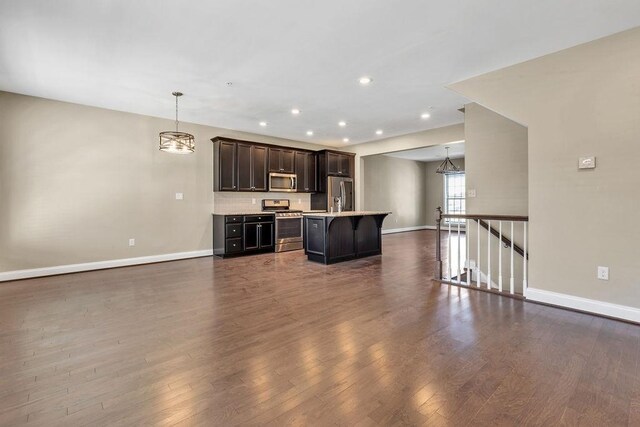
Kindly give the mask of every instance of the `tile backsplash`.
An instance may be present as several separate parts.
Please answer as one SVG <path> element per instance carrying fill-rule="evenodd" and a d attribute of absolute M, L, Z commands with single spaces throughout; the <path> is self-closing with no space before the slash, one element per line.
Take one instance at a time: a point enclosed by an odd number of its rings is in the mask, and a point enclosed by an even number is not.
<path fill-rule="evenodd" d="M 262 208 L 262 199 L 289 199 L 291 203 L 291 209 L 296 209 L 305 211 L 310 209 L 310 194 L 304 193 L 283 193 L 271 192 L 267 193 L 221 192 L 214 192 L 214 213 L 219 214 L 246 213 L 260 212 Z"/>

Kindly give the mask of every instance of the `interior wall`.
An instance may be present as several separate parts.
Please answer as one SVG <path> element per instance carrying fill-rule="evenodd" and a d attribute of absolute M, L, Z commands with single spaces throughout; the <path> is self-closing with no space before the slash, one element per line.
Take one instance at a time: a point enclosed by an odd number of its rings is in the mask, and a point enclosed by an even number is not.
<path fill-rule="evenodd" d="M 465 127 L 466 181 L 467 197 L 466 202 L 467 212 L 478 214 L 528 215 L 528 128 L 477 104 L 472 103 L 465 106 Z M 480 269 L 485 276 L 491 270 L 491 280 L 497 284 L 500 273 L 498 257 L 499 251 L 503 250 L 503 277 L 510 277 L 508 252 L 495 237 L 491 237 L 492 256 L 488 264 L 488 231 L 481 227 L 480 232 Z M 524 223 L 514 223 L 514 232 L 512 237 L 510 223 L 504 221 L 502 233 L 522 248 L 524 241 Z M 478 259 L 478 237 L 477 222 L 469 225 L 470 258 L 475 265 Z M 517 253 L 514 257 L 514 275 L 517 291 L 522 292 L 523 271 L 522 259 Z M 499 231 L 500 222 L 492 222 L 492 227 Z M 469 190 L 475 191 L 476 197 L 469 197 Z"/>
<path fill-rule="evenodd" d="M 126 258 L 212 249 L 212 213 L 214 208 L 212 136 L 224 136 L 309 149 L 321 149 L 325 147 L 293 141 L 186 123 L 181 123 L 181 130 L 195 134 L 196 152 L 188 155 L 167 154 L 158 150 L 158 133 L 163 130 L 174 129 L 175 123 L 169 120 L 8 93 L 0 91 L 0 128 L 2 132 L 0 143 L 0 272 Z M 184 200 L 175 200 L 175 192 L 184 193 Z M 135 247 L 128 246 L 129 238 L 135 238 Z"/>
<path fill-rule="evenodd" d="M 363 186 L 365 171 L 364 157 L 387 153 L 450 143 L 464 141 L 464 127 L 461 122 L 460 124 L 452 125 L 420 132 L 382 139 L 377 141 L 369 142 L 345 147 L 346 151 L 350 151 L 356 153 L 355 162 L 355 179 L 356 209 L 362 210 L 365 205 L 365 190 Z"/>
<path fill-rule="evenodd" d="M 383 224 L 383 230 L 423 226 L 427 224 L 426 209 L 426 181 L 424 163 L 417 161 L 401 159 L 383 155 L 363 157 L 364 163 L 364 210 L 375 211 L 389 211 L 393 212 L 385 220 Z"/>
<path fill-rule="evenodd" d="M 640 79 L 640 54 L 640 27 L 455 84 L 451 88 L 486 107 L 527 126 L 529 131 L 529 164 L 530 268 L 529 285 L 534 288 L 566 295 L 640 308 L 640 265 L 637 258 L 640 229 L 635 226 L 640 200 L 637 196 L 640 171 L 633 162 L 640 157 Z M 597 156 L 596 169 L 578 170 L 578 159 L 582 156 Z M 610 281 L 597 280 L 597 266 L 610 267 Z"/>

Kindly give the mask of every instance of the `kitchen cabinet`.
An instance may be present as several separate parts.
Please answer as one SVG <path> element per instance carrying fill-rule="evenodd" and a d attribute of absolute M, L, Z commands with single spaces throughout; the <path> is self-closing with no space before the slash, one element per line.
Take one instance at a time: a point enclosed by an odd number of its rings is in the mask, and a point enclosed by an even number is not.
<path fill-rule="evenodd" d="M 218 157 L 218 161 L 214 163 L 218 164 L 218 175 L 219 183 L 218 188 L 222 191 L 237 191 L 237 145 L 235 142 L 221 141 L 217 149 Z"/>
<path fill-rule="evenodd" d="M 347 152 L 343 152 L 334 150 L 322 150 L 313 154 L 317 157 L 317 183 L 316 194 L 312 194 L 312 209 L 327 209 L 326 202 L 326 196 L 318 193 L 327 193 L 327 177 L 332 176 L 354 178 L 355 160 L 355 154 Z M 318 203 L 314 204 L 315 199 Z"/>
<path fill-rule="evenodd" d="M 272 252 L 275 248 L 275 216 L 271 214 L 241 215 L 219 215 L 213 214 L 213 241 L 214 255 L 222 257 L 245 255 L 261 252 Z"/>
<path fill-rule="evenodd" d="M 269 172 L 295 174 L 298 178 L 298 191 L 309 193 L 317 192 L 317 157 L 315 152 L 301 149 L 295 150 L 291 148 L 221 137 L 211 139 L 214 144 L 213 173 L 214 178 L 213 191 L 258 192 L 269 192 Z"/>
<path fill-rule="evenodd" d="M 327 175 L 334 175 L 341 176 L 352 177 L 352 171 L 351 162 L 352 156 L 344 154 L 332 152 L 327 152 Z"/>
<path fill-rule="evenodd" d="M 279 173 L 294 173 L 294 151 L 281 148 L 269 148 L 269 171 Z"/>
<path fill-rule="evenodd" d="M 267 191 L 267 148 L 253 144 L 243 143 L 237 143 L 237 181 L 238 191 Z"/>
<path fill-rule="evenodd" d="M 316 158 L 315 153 L 295 151 L 295 173 L 297 177 L 297 192 L 306 192 L 311 193 L 317 191 L 317 181 Z"/>

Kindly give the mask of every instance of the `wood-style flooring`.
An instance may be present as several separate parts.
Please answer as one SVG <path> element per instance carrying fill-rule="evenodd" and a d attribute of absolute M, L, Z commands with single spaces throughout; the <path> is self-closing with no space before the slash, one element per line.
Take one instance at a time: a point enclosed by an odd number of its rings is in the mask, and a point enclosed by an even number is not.
<path fill-rule="evenodd" d="M 584 425 L 605 426 L 640 425 L 640 327 L 632 325 L 433 282 L 434 231 L 424 231 L 384 236 L 384 256 L 327 266 L 308 262 L 301 251 L 231 259 L 204 258 L 28 280 L 0 284 L 0 426 L 26 425 L 220 425 L 430 425 L 437 426 L 490 425 Z"/>

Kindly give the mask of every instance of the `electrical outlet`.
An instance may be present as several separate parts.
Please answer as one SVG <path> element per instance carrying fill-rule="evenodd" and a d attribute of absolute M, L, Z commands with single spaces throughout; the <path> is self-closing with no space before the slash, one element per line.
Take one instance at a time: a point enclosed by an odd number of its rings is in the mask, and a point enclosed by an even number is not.
<path fill-rule="evenodd" d="M 183 193 L 179 192 L 177 193 L 175 193 L 175 199 L 178 200 L 183 200 Z"/>
<path fill-rule="evenodd" d="M 298 200 L 298 204 L 301 204 L 302 203 L 302 199 L 299 198 Z"/>
<path fill-rule="evenodd" d="M 129 246 L 135 246 L 135 240 L 134 238 L 130 238 L 129 241 Z"/>
<path fill-rule="evenodd" d="M 256 199 L 254 198 L 252 198 L 252 204 L 255 205 L 256 203 Z"/>
<path fill-rule="evenodd" d="M 467 192 L 467 197 L 471 198 L 475 198 L 476 196 L 476 190 L 474 189 L 469 189 Z"/>
<path fill-rule="evenodd" d="M 602 266 L 598 266 L 597 272 L 597 276 L 599 280 L 609 280 L 609 268 L 607 267 Z"/>

